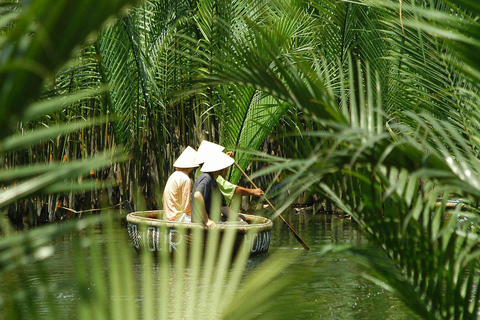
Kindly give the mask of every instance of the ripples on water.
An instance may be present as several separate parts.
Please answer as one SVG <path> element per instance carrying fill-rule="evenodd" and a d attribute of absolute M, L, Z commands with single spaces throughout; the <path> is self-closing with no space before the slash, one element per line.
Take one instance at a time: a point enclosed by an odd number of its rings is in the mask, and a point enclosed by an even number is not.
<path fill-rule="evenodd" d="M 289 268 L 288 272 L 304 275 L 306 279 L 282 292 L 269 312 L 272 318 L 289 319 L 386 319 L 397 320 L 414 318 L 404 305 L 391 294 L 361 276 L 366 271 L 346 256 L 341 254 L 322 256 L 319 253 L 323 245 L 356 245 L 363 246 L 368 245 L 368 241 L 359 231 L 354 221 L 335 214 L 315 214 L 309 211 L 298 213 L 292 211 L 286 217 L 288 221 L 307 244 L 311 247 L 311 251 Z M 297 241 L 282 224 L 281 220 L 274 224 L 274 231 L 272 235 L 272 248 L 271 253 L 287 253 L 293 247 L 301 247 Z"/>
<path fill-rule="evenodd" d="M 353 221 L 335 215 L 321 214 L 305 211 L 300 213 L 293 211 L 284 216 L 306 243 L 311 247 L 311 251 L 303 256 L 286 271 L 303 276 L 303 281 L 290 286 L 274 299 L 272 306 L 267 312 L 262 314 L 261 319 L 387 319 L 396 320 L 413 318 L 405 306 L 388 292 L 361 277 L 364 270 L 346 256 L 339 254 L 324 257 L 319 255 L 322 245 L 341 244 L 368 245 L 368 241 L 361 235 Z M 45 270 L 48 270 L 49 282 L 54 284 L 56 292 L 47 303 L 46 296 L 34 298 L 34 303 L 39 314 L 48 315 L 52 304 L 58 308 L 61 319 L 70 318 L 75 314 L 79 299 L 74 281 L 75 271 L 75 262 L 72 258 L 72 238 L 67 236 L 57 240 L 56 254 L 43 262 Z M 292 250 L 304 250 L 288 229 L 279 220 L 274 222 L 270 254 L 286 255 Z M 10 294 L 19 278 L 13 271 L 2 275 L 1 295 Z M 22 279 L 31 285 L 38 285 L 40 280 L 34 271 L 27 266 L 23 270 Z M 255 271 L 267 257 L 251 258 L 247 265 L 247 274 Z M 115 234 L 119 237 L 126 237 L 126 229 L 118 223 Z M 134 259 L 132 271 L 140 272 L 143 267 L 139 259 Z M 104 244 L 106 236 L 99 229 L 96 235 L 99 242 Z M 135 298 L 137 305 L 141 306 L 142 295 Z M 159 274 L 159 270 L 154 270 L 154 275 Z M 158 303 L 158 298 L 152 303 Z M 4 318 L 0 312 L 0 319 Z"/>

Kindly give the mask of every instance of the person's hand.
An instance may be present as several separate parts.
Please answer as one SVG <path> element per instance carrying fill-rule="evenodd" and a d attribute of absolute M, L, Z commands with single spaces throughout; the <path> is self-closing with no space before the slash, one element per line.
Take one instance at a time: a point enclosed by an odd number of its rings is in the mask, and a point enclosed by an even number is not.
<path fill-rule="evenodd" d="M 226 151 L 226 155 L 231 156 L 229 157 L 234 158 L 234 153 L 232 151 L 228 151 L 227 153 Z"/>
<path fill-rule="evenodd" d="M 253 188 L 253 192 L 252 190 L 254 196 L 258 197 L 262 197 L 264 195 L 264 191 L 262 189 L 258 188 L 254 189 Z"/>
<path fill-rule="evenodd" d="M 208 220 L 206 224 L 205 223 L 206 228 L 210 229 L 211 228 L 216 225 L 214 221 L 209 219 Z"/>

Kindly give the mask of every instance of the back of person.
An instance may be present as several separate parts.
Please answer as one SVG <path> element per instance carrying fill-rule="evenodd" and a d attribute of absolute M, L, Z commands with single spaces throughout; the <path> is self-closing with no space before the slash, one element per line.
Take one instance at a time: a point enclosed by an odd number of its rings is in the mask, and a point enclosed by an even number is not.
<path fill-rule="evenodd" d="M 210 173 L 201 173 L 195 181 L 192 191 L 191 195 L 192 199 L 192 204 L 194 204 L 194 195 L 196 191 L 200 192 L 202 195 L 204 200 L 205 206 L 208 216 L 210 215 L 212 196 L 213 193 L 217 187 L 216 181 Z M 195 204 L 192 207 L 192 222 L 199 222 L 203 221 L 198 217 L 199 213 L 195 211 Z"/>
<path fill-rule="evenodd" d="M 209 156 L 213 153 L 217 152 L 221 152 L 226 148 L 222 146 L 205 140 L 203 140 L 200 145 L 197 152 L 193 163 L 197 164 L 202 165 Z M 231 202 L 235 192 L 237 186 L 224 179 L 220 174 L 216 179 L 217 184 L 218 188 L 221 193 L 225 198 L 222 202 L 222 205 L 226 205 Z M 202 173 L 199 169 L 195 173 L 195 179 L 197 179 Z"/>
<path fill-rule="evenodd" d="M 192 163 L 197 151 L 188 146 L 177 159 L 173 165 L 175 169 L 167 181 L 163 195 L 163 202 L 164 218 L 170 221 L 187 222 L 191 222 L 191 207 L 190 196 L 192 184 L 189 174 L 199 165 Z"/>
<path fill-rule="evenodd" d="M 163 196 L 163 207 L 165 220 L 166 219 L 170 221 L 175 221 L 179 219 L 184 213 L 190 216 L 191 214 L 191 204 L 190 199 L 191 181 L 188 175 L 181 171 L 175 171 L 169 178 L 166 184 Z"/>

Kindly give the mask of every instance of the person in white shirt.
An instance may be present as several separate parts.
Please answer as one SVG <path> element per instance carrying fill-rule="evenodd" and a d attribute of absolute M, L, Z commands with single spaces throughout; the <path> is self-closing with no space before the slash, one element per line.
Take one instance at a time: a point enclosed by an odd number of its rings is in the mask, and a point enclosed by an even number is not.
<path fill-rule="evenodd" d="M 177 159 L 173 165 L 175 167 L 176 171 L 172 173 L 166 183 L 163 195 L 163 206 L 164 218 L 169 221 L 186 222 L 191 222 L 191 198 L 192 182 L 188 174 L 199 165 L 193 163 L 196 153 L 194 149 L 188 146 Z"/>

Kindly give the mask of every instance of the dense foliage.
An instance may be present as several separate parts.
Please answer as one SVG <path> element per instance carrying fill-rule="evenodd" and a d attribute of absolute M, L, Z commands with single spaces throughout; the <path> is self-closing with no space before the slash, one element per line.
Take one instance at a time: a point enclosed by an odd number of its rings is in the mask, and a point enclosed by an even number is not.
<path fill-rule="evenodd" d="M 253 157 L 267 163 L 254 177 L 278 178 L 283 185 L 274 192 L 282 199 L 280 213 L 304 191 L 328 200 L 352 216 L 372 242 L 379 247 L 392 264 L 387 266 L 361 247 L 325 248 L 325 252 L 343 250 L 372 270 L 371 280 L 396 293 L 417 314 L 426 319 L 477 319 L 480 298 L 479 273 L 478 204 L 480 189 L 478 150 L 480 63 L 478 59 L 480 5 L 468 0 L 390 1 L 231 1 L 213 0 L 191 1 L 145 1 L 111 21 L 93 38 L 91 33 L 129 1 L 63 1 L 38 0 L 2 4 L 0 74 L 0 154 L 2 161 L 0 207 L 19 203 L 20 199 L 47 194 L 51 214 L 62 198 L 71 206 L 79 184 L 57 179 L 90 175 L 92 185 L 80 186 L 82 190 L 97 186 L 95 179 L 120 183 L 107 189 L 113 206 L 124 200 L 138 207 L 154 207 L 158 189 L 171 171 L 171 162 L 187 144 L 196 147 L 203 138 L 219 142 L 236 152 L 236 159 L 245 169 Z M 8 245 L 19 240 L 6 238 L 1 247 L 1 266 L 13 265 Z M 445 217 L 446 200 L 452 196 L 459 196 L 467 202 Z M 269 135 L 274 141 L 275 150 L 261 151 Z M 111 152 L 121 148 L 130 158 L 110 157 Z M 232 170 L 230 178 L 238 182 L 241 174 Z M 133 201 L 135 195 L 145 196 L 145 200 Z M 106 155 L 83 162 L 104 151 Z M 47 240 L 56 232 L 44 231 Z M 98 207 L 98 194 L 91 204 Z"/>

